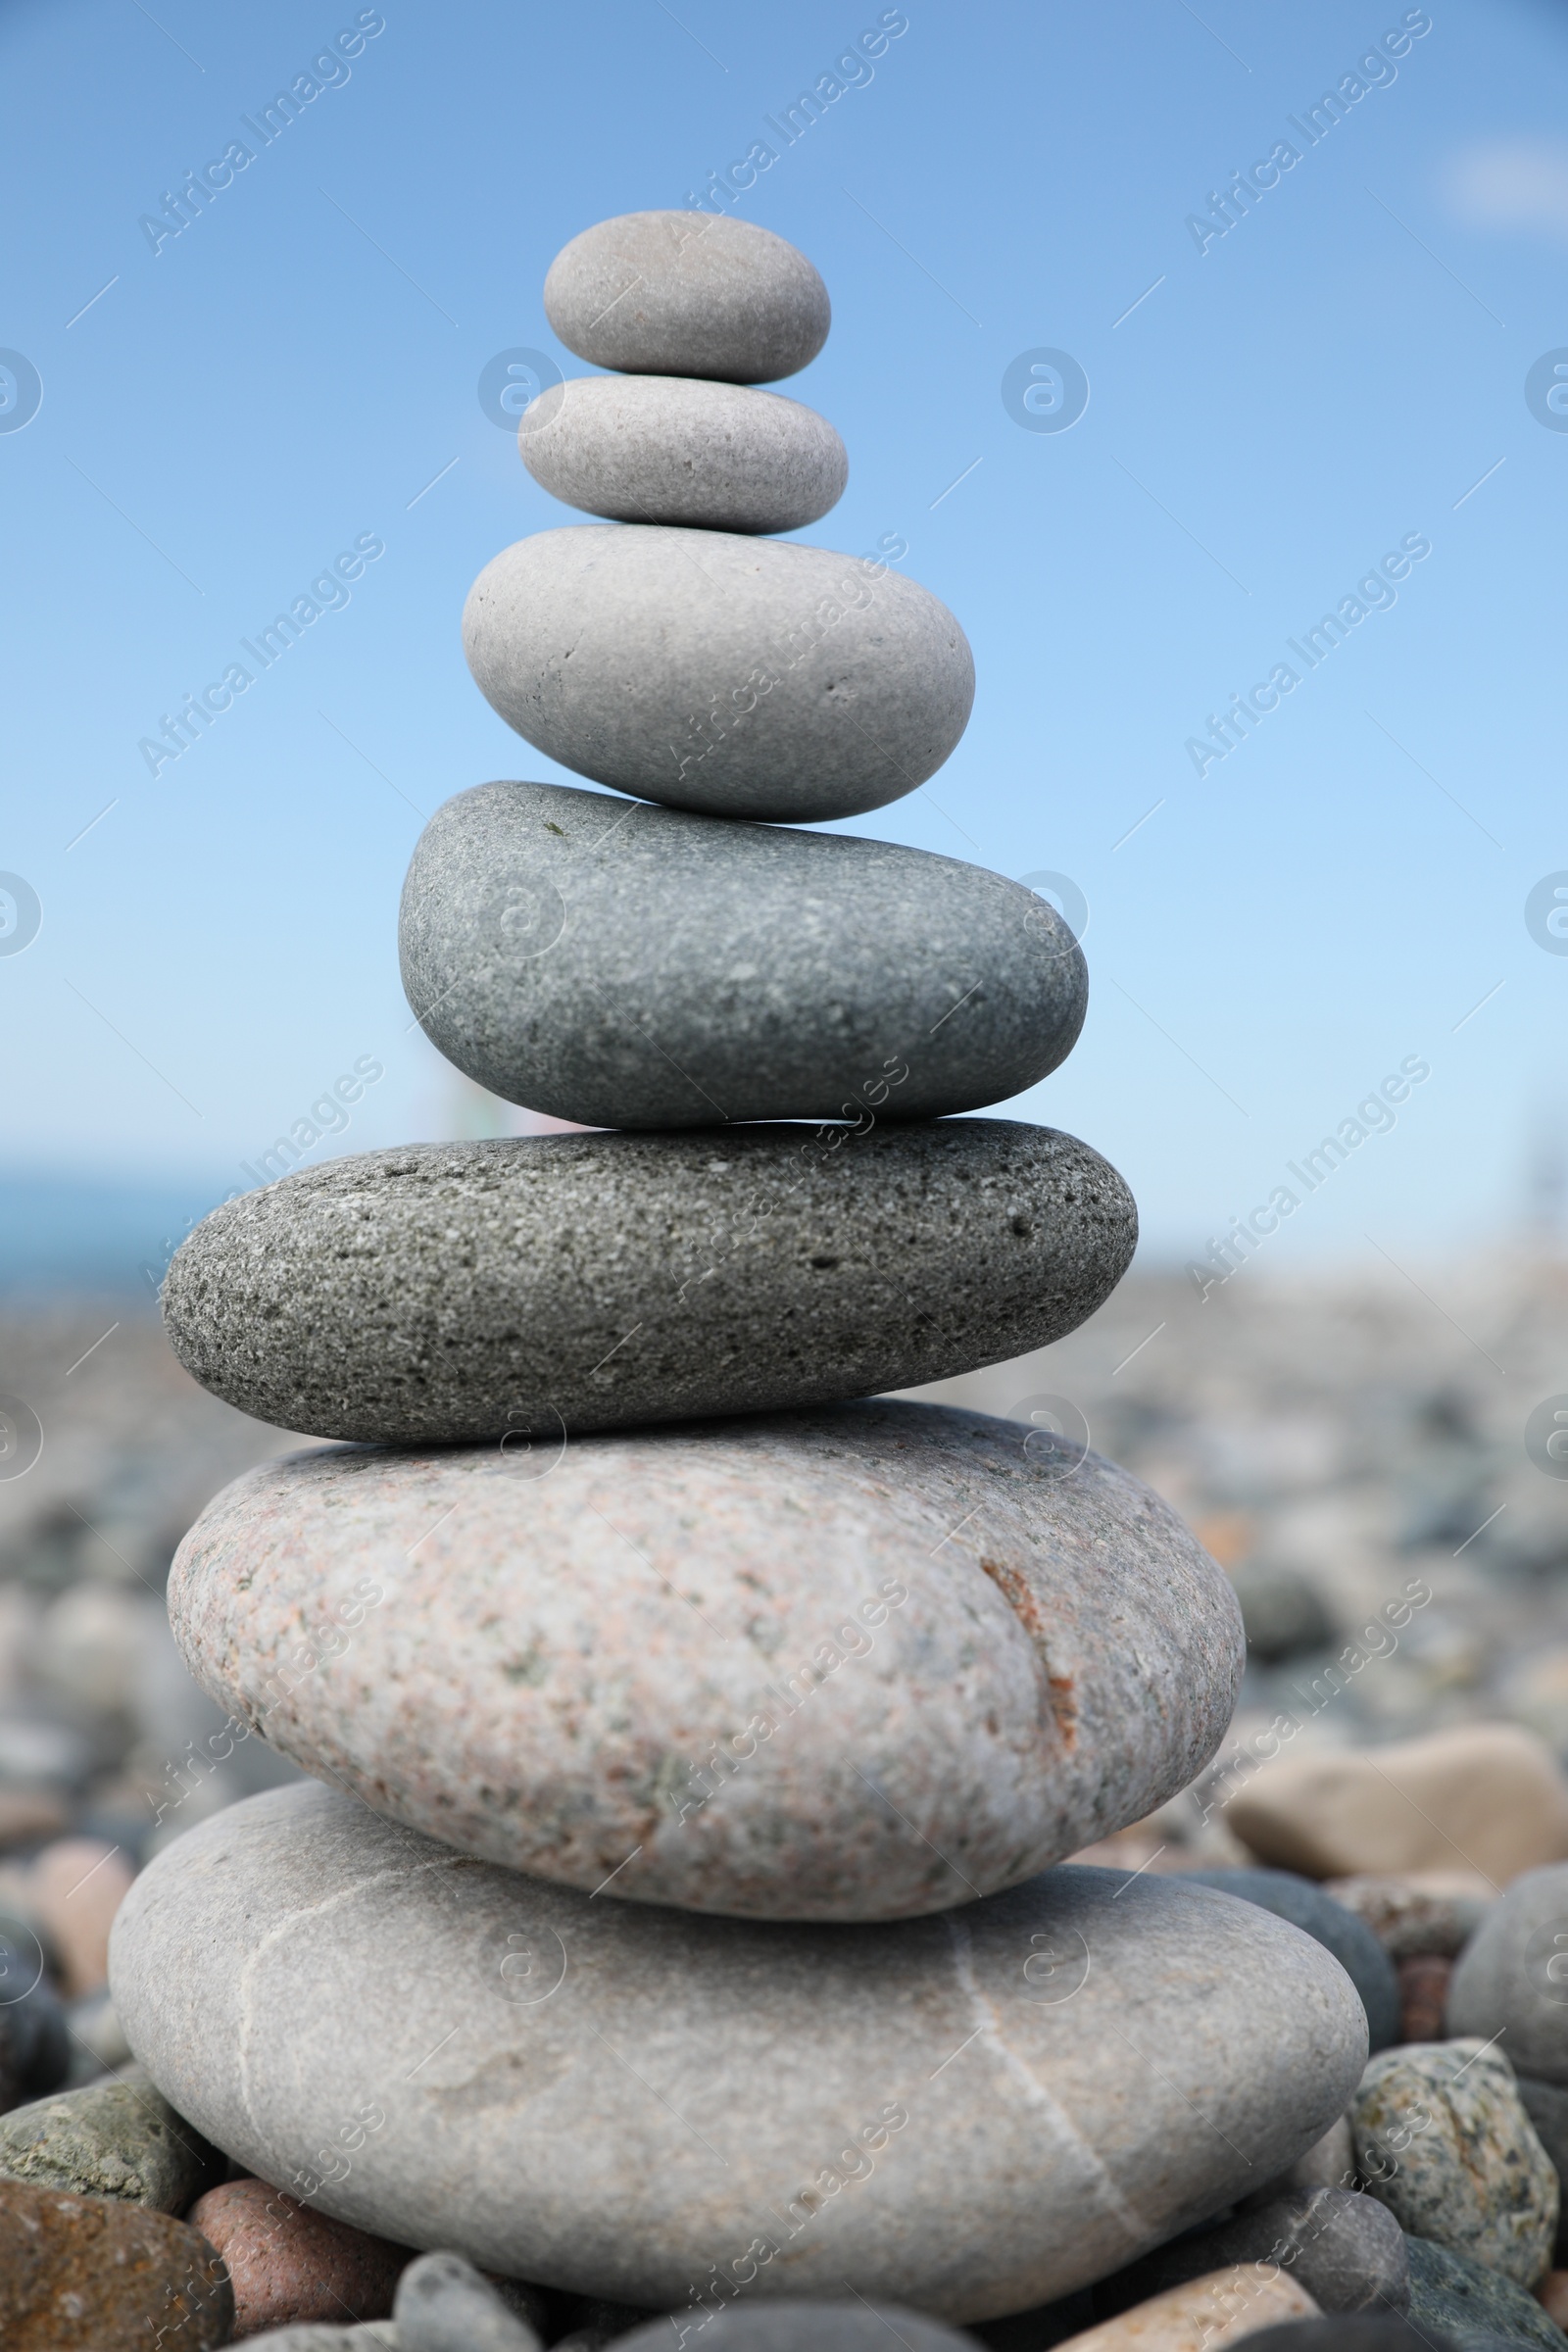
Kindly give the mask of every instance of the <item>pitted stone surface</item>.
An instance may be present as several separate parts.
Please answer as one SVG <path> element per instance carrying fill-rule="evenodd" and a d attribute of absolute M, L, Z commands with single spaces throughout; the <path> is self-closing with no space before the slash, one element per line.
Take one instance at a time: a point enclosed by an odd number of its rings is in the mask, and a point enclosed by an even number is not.
<path fill-rule="evenodd" d="M 598 222 L 571 240 L 555 259 L 545 280 L 544 307 L 552 327 L 568 349 L 593 365 L 624 371 L 684 375 L 747 384 L 780 379 L 804 368 L 818 353 L 830 330 L 829 295 L 814 268 L 799 250 L 769 231 L 741 220 L 690 212 L 649 210 Z"/>
<path fill-rule="evenodd" d="M 181 2216 L 204 2191 L 223 2176 L 223 2160 L 165 2100 L 138 2069 L 125 2075 L 12 2109 L 0 2121 L 0 2175 L 90 2196 L 105 2196 Z"/>
<path fill-rule="evenodd" d="M 568 378 L 529 410 L 518 433 L 524 466 L 543 488 L 571 506 L 623 522 L 671 524 L 740 533 L 780 532 L 818 520 L 840 500 L 848 477 L 848 457 L 838 432 L 812 409 L 778 394 L 666 374 Z"/>
<path fill-rule="evenodd" d="M 641 798 L 725 816 L 799 823 L 852 815 L 898 799 L 928 779 L 951 754 L 967 723 L 974 693 L 973 658 L 961 628 L 943 603 L 884 560 L 721 531 L 623 523 L 569 526 L 520 540 L 494 558 L 474 582 L 464 612 L 464 645 L 476 684 L 511 726 L 563 766 Z"/>
<path fill-rule="evenodd" d="M 463 2252 L 482 2268 L 669 2311 L 715 2263 L 759 2297 L 858 2294 L 960 2321 L 1030 2308 L 1112 2269 L 1233 2198 L 1254 2172 L 1278 2172 L 1320 2135 L 1353 2089 L 1366 2044 L 1360 2004 L 1330 1955 L 1263 1911 L 1182 1890 L 1179 1881 L 1063 1867 L 944 1917 L 863 1927 L 750 1923 L 592 1897 L 472 1860 L 378 1818 L 345 1793 L 302 1785 L 233 1806 L 169 1845 L 136 1882 L 115 1927 L 111 1983 L 129 2039 L 168 2097 L 244 2164 L 277 2179 L 310 2162 L 355 2100 L 377 2099 L 388 2121 L 317 2202 L 368 2231 Z"/>
<path fill-rule="evenodd" d="M 433 1043 L 455 1064 L 505 1099 L 591 1127 L 675 1127 L 798 1118 L 922 1119 L 972 1109 L 1020 1094 L 1064 1060 L 1081 1028 L 1088 996 L 1084 958 L 1054 907 L 1020 884 L 944 856 L 847 836 L 745 825 L 549 784 L 496 782 L 463 793 L 435 813 L 416 846 L 403 893 L 400 943 L 405 992 Z"/>
<path fill-rule="evenodd" d="M 1350 2112 L 1358 2168 L 1372 2195 L 1387 2204 L 1404 2230 L 1494 2269 L 1527 2289 L 1550 2267 L 1561 2200 L 1556 2173 L 1524 2106 L 1512 2069 L 1501 2051 L 1474 2038 L 1397 2046 L 1371 2059 Z"/>
<path fill-rule="evenodd" d="M 170 1341 L 197 1380 L 244 1410 L 285 1429 L 335 1438 L 418 1443 L 546 1436 L 723 1412 L 819 1403 L 940 1379 L 1043 1347 L 1086 1319 L 1120 1279 L 1136 1242 L 1136 1211 L 1120 1176 L 1085 1145 L 1054 1131 L 987 1119 L 860 1130 L 771 1125 L 653 1135 L 553 1136 L 376 1152 L 301 1171 L 214 1210 L 176 1251 L 161 1295 Z"/>
<path fill-rule="evenodd" d="M 181 1544 L 171 1580 L 171 1615 L 188 1665 L 214 1698 L 307 1770 L 454 1846 L 591 1891 L 612 1876 L 616 1896 L 761 1918 L 867 1919 L 929 1912 L 1022 1880 L 1187 1787 L 1225 1734 L 1242 1667 L 1238 1610 L 1228 1581 L 1157 1495 L 1098 1456 L 1054 1455 L 1016 1424 L 918 1403 L 889 1402 L 572 1443 L 560 1454 L 312 1452 L 259 1466 L 212 1502 Z"/>

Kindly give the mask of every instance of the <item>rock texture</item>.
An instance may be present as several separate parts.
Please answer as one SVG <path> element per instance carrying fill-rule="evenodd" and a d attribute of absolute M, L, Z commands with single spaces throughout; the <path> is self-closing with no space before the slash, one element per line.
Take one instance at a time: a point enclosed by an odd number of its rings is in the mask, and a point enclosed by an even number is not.
<path fill-rule="evenodd" d="M 931 776 L 959 741 L 975 692 L 972 657 L 959 623 L 940 601 L 885 560 L 712 530 L 599 523 L 537 533 L 501 552 L 480 573 L 464 608 L 464 643 L 475 683 L 510 725 L 562 765 L 640 798 L 727 816 L 797 823 L 854 815 L 902 797 Z"/>
<path fill-rule="evenodd" d="M 489 2280 L 461 2255 L 435 2250 L 409 2264 L 399 2278 L 393 2307 L 400 2352 L 539 2352 L 540 2339 L 534 2328 L 512 2311 Z"/>
<path fill-rule="evenodd" d="M 557 386 L 529 411 L 518 436 L 523 463 L 542 487 L 569 505 L 613 519 L 755 533 L 789 530 L 818 519 L 838 502 L 848 478 L 848 457 L 837 431 L 813 410 L 776 394 L 668 375 L 576 377 Z"/>
<path fill-rule="evenodd" d="M 571 240 L 557 257 L 546 277 L 543 302 L 551 325 L 565 347 L 593 365 L 618 370 L 712 378 L 742 384 L 775 380 L 796 372 L 816 356 L 827 336 L 831 315 L 827 291 L 814 268 L 797 249 L 771 232 L 741 220 L 693 212 L 647 211 L 598 222 Z"/>
<path fill-rule="evenodd" d="M 1286 1871 L 1235 1869 L 1188 1873 L 1193 1881 L 1258 1905 L 1291 1922 L 1330 1950 L 1352 1981 L 1366 2010 L 1371 2050 L 1377 2051 L 1399 2039 L 1401 2016 L 1399 1983 L 1395 1968 L 1369 1928 L 1312 1883 Z"/>
<path fill-rule="evenodd" d="M 263 1421 L 325 1437 L 421 1444 L 562 1434 L 725 1412 L 812 1404 L 942 1378 L 1045 1346 L 1089 1316 L 1120 1278 L 1135 1246 L 1136 1210 L 1120 1176 L 1085 1145 L 1051 1129 L 970 1119 L 869 1130 L 761 1126 L 710 1134 L 562 1136 L 376 1152 L 305 1170 L 216 1209 L 175 1252 L 161 1298 L 174 1351 L 203 1385 Z"/>
<path fill-rule="evenodd" d="M 943 1918 L 859 1927 L 740 1923 L 589 1897 L 466 1858 L 375 1817 L 349 1796 L 308 1785 L 233 1806 L 168 1846 L 135 1885 L 115 1928 L 111 1984 L 132 2045 L 170 2098 L 241 2161 L 279 2178 L 310 2162 L 354 2103 L 373 2096 L 388 2118 L 318 2201 L 361 2229 L 464 2252 L 482 2267 L 667 2311 L 711 2268 L 756 2294 L 898 2296 L 957 2321 L 1028 2308 L 1107 2271 L 1220 2206 L 1260 2167 L 1277 2173 L 1319 2136 L 1349 2096 L 1364 2057 L 1364 2016 L 1342 1971 L 1315 1944 L 1261 1913 L 1166 1881 L 1062 1868 Z"/>
<path fill-rule="evenodd" d="M 1558 2221 L 1559 2193 L 1556 2173 L 1530 2121 L 1506 2058 L 1477 2040 L 1405 2045 L 1371 2060 L 1350 2112 L 1359 2169 L 1370 2193 L 1388 2206 L 1405 2230 L 1485 2265 L 1528 2288 L 1549 2268 Z"/>
<path fill-rule="evenodd" d="M 1455 1874 L 1411 1874 L 1396 1876 L 1363 1875 L 1329 1881 L 1323 1890 L 1366 1922 L 1392 1959 L 1397 1962 L 1422 1957 L 1456 1958 L 1481 1923 L 1496 1895 L 1486 1882 Z"/>
<path fill-rule="evenodd" d="M 1321 1879 L 1353 1874 L 1458 1869 L 1482 1875 L 1500 1890 L 1518 1872 L 1568 1856 L 1568 1781 L 1544 1740 L 1512 1724 L 1465 1725 L 1422 1739 L 1382 1746 L 1372 1755 L 1333 1750 L 1273 1763 L 1233 1799 L 1228 1825 L 1260 1860 Z"/>
<path fill-rule="evenodd" d="M 707 2352 L 889 2352 L 890 2341 L 907 2352 L 968 2352 L 973 2340 L 925 2316 L 897 2305 L 805 2300 L 765 2306 L 740 2304 L 715 2313 L 691 2339 Z M 678 2342 L 684 2316 L 678 2313 L 652 2321 L 631 2333 L 613 2339 L 624 2352 L 669 2352 Z"/>
<path fill-rule="evenodd" d="M 1250 2264 L 1242 2268 L 1225 2269 L 1169 2289 L 1122 2314 L 1063 2341 L 1062 2352 L 1213 2352 L 1213 2348 L 1234 2344 L 1272 2325 L 1298 2323 L 1315 2318 L 1318 2307 L 1300 2283 L 1269 2264 Z"/>
<path fill-rule="evenodd" d="M 1458 1959 L 1449 1983 L 1446 2017 L 1450 2035 L 1505 2036 L 1508 2057 L 1517 2074 L 1568 2087 L 1568 1865 L 1526 1872 L 1492 1909 Z"/>
<path fill-rule="evenodd" d="M 1568 2176 L 1568 2089 L 1522 2076 L 1518 2081 L 1518 2092 L 1536 2132 L 1558 2178 L 1560 2192 Z M 1558 2230 L 1552 2260 L 1560 2267 L 1568 2262 L 1568 2191 L 1560 2196 Z"/>
<path fill-rule="evenodd" d="M 310 2322 L 337 2325 L 389 2317 L 399 2274 L 412 2258 L 409 2249 L 365 2232 L 271 2186 L 268 2180 L 236 2179 L 212 2189 L 193 2206 L 188 2220 L 221 2255 L 233 2289 L 236 2332 L 245 2337 L 270 2328 Z M 346 2164 L 344 2179 L 353 2171 L 353 2158 L 344 2158 L 334 2132 L 333 2158 Z M 313 2151 L 312 2165 L 326 2161 L 323 2151 Z"/>
<path fill-rule="evenodd" d="M 1445 2330 L 1463 2352 L 1494 2352 L 1494 2347 L 1505 2345 L 1539 2347 L 1539 2352 L 1562 2352 L 1562 2333 L 1530 2295 L 1499 2273 L 1416 2235 L 1408 2241 L 1412 2282 L 1409 2322 L 1430 2339 Z"/>
<path fill-rule="evenodd" d="M 577 1442 L 538 1480 L 490 1449 L 413 1456 L 328 1450 L 263 1464 L 215 1499 L 183 1542 L 171 1580 L 171 1616 L 188 1664 L 215 1700 L 309 1771 L 464 1850 L 585 1889 L 758 1918 L 883 1919 L 933 1910 L 1016 1883 L 1186 1787 L 1218 1743 L 1232 1712 L 1241 1661 L 1239 1618 L 1225 1577 L 1156 1495 L 1099 1458 L 1026 1454 L 1018 1425 L 908 1401 Z"/>
<path fill-rule="evenodd" d="M 1471 2337 L 1463 2339 L 1395 2316 L 1358 2315 L 1280 2323 L 1248 2334 L 1249 2352 L 1496 2352 L 1499 2339 Z"/>
<path fill-rule="evenodd" d="M 245 2338 L 249 2352 L 404 2352 L 395 2324 L 391 2320 L 341 2327 L 317 2322 L 270 2330 Z"/>
<path fill-rule="evenodd" d="M 1054 906 L 1023 886 L 959 860 L 879 841 L 731 822 L 552 785 L 498 781 L 461 794 L 438 810 L 418 840 L 404 887 L 399 936 L 404 988 L 428 1036 L 447 1058 L 502 1098 L 590 1127 L 662 1128 L 789 1119 L 911 1120 L 979 1108 L 1031 1088 L 1065 1058 L 1080 1033 L 1088 997 L 1084 956 Z"/>
<path fill-rule="evenodd" d="M 226 2161 L 166 2101 L 138 2068 L 125 2079 L 101 2082 L 14 2109 L 0 2120 L 0 2176 L 85 2195 L 110 2197 L 182 2216 L 200 2194 L 223 2177 Z"/>
<path fill-rule="evenodd" d="M 148 2345 L 173 2341 L 184 2352 L 210 2352 L 230 2340 L 234 2316 L 233 2295 L 215 2249 L 194 2230 L 169 2216 L 115 2199 L 77 2196 L 28 2183 L 0 2180 L 0 2340 L 9 2352 L 147 2352 Z"/>
<path fill-rule="evenodd" d="M 1224 2269 L 1273 2265 L 1289 2275 L 1325 2314 L 1378 2311 L 1398 2315 L 1407 2307 L 1410 2291 L 1409 2262 L 1403 2232 L 1391 2212 L 1370 2196 L 1337 2186 L 1284 2195 L 1209 2230 L 1174 2240 L 1095 2287 L 1096 2313 L 1112 2316 L 1185 2282 Z"/>

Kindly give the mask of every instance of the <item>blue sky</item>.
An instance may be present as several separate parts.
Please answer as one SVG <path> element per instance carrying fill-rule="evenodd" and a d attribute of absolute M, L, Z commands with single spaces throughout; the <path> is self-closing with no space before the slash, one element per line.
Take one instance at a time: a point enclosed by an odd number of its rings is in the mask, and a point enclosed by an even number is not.
<path fill-rule="evenodd" d="M 458 622 L 471 579 L 511 540 L 576 519 L 533 483 L 476 397 L 485 363 L 520 346 L 583 371 L 550 335 L 539 288 L 560 245 L 596 219 L 698 196 L 760 139 L 782 150 L 731 208 L 799 243 L 830 286 L 835 326 L 822 356 L 786 387 L 835 421 L 852 457 L 843 505 L 802 538 L 858 551 L 891 530 L 972 639 L 979 688 L 967 736 L 927 789 L 847 828 L 1075 884 L 1089 903 L 1090 1016 L 1075 1055 L 1010 1112 L 1073 1129 L 1133 1183 L 1152 1253 L 1189 1257 L 1411 1057 L 1431 1072 L 1268 1245 L 1277 1255 L 1437 1252 L 1517 1230 L 1530 1150 L 1563 1121 L 1567 963 L 1526 928 L 1529 892 L 1568 863 L 1561 700 L 1567 440 L 1526 374 L 1568 339 L 1568 10 L 1523 4 L 1134 0 L 1114 10 L 1029 6 L 616 0 L 608 8 L 275 5 L 249 12 L 170 0 L 11 0 L 0 19 L 6 245 L 0 345 L 38 372 L 42 405 L 0 441 L 6 541 L 0 864 L 37 894 L 38 935 L 0 962 L 8 1084 L 0 1171 L 166 1183 L 217 1198 L 357 1059 L 381 1065 L 331 1150 L 457 1133 L 476 1110 L 412 1024 L 396 974 L 396 899 L 421 817 L 454 792 L 498 775 L 569 780 L 507 729 L 467 678 Z M 382 546 L 350 592 L 156 779 L 136 748 L 335 560 L 368 538 Z M 1091 388 L 1070 430 L 1024 430 L 1002 394 L 1009 366 L 1039 349 L 1069 353 Z M 884 16 L 907 24 L 791 146 L 765 126 Z M 1410 539 L 1431 548 L 1312 669 L 1287 649 Z M 1301 681 L 1202 775 L 1187 744 L 1282 662 Z M 381 25 L 269 146 L 245 126 L 334 39 Z M 176 236 L 140 222 L 236 139 L 256 152 Z M 1296 120 L 1349 75 L 1361 91 L 1313 144 Z M 1247 170 L 1253 192 L 1221 236 L 1208 200 Z M 1 357 L 14 420 L 31 379 Z"/>

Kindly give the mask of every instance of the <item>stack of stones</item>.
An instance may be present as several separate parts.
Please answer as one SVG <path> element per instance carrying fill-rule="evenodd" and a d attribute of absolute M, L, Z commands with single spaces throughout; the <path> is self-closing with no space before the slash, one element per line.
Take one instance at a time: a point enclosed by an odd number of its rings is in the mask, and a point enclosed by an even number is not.
<path fill-rule="evenodd" d="M 177 1639 L 206 1690 L 314 1778 L 231 1808 L 166 1848 L 133 1888 L 115 1933 L 113 1990 L 131 2047 L 174 2107 L 246 2170 L 382 2238 L 461 2251 L 492 2273 L 683 2315 L 686 2335 L 738 2297 L 886 2296 L 960 2322 L 1027 2309 L 1104 2275 L 1288 2168 L 1342 2114 L 1366 2055 L 1361 2004 L 1328 1953 L 1268 1913 L 1200 1886 L 1055 1864 L 1182 1789 L 1213 1753 L 1232 1713 L 1243 1642 L 1227 1581 L 1159 1498 L 1109 1463 L 1036 1429 L 876 1396 L 1040 1348 L 1096 1309 L 1131 1257 L 1135 1207 L 1113 1168 L 1067 1134 L 965 1113 L 1033 1086 L 1071 1050 L 1086 1007 L 1084 958 L 1054 909 L 1016 883 L 938 855 L 789 825 L 865 811 L 914 788 L 953 751 L 972 701 L 970 650 L 947 609 L 889 564 L 768 537 L 825 514 L 847 475 L 833 427 L 761 384 L 806 366 L 828 331 L 827 292 L 803 255 L 740 221 L 650 212 L 590 228 L 554 263 L 545 307 L 564 343 L 610 370 L 559 385 L 524 419 L 521 454 L 539 482 L 605 520 L 525 538 L 479 576 L 464 623 L 474 677 L 519 734 L 605 790 L 492 782 L 443 807 L 415 850 L 400 935 L 409 1000 L 441 1051 L 496 1094 L 594 1131 L 379 1152 L 294 1175 L 220 1209 L 179 1250 L 163 1296 L 172 1343 L 200 1381 L 265 1421 L 347 1443 L 269 1462 L 216 1498 L 183 1543 L 170 1589 Z"/>

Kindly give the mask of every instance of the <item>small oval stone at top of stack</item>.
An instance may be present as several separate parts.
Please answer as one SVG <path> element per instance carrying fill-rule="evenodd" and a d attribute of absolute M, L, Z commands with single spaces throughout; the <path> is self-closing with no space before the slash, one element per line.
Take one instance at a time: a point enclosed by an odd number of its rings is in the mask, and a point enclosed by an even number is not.
<path fill-rule="evenodd" d="M 188 1370 L 215 1394 L 277 1427 L 328 1437 L 415 1444 L 531 1438 L 551 1446 L 570 1432 L 822 1402 L 918 1385 L 1042 1348 L 1087 1318 L 1120 1279 L 1136 1244 L 1136 1209 L 1121 1177 L 1086 1145 L 1054 1130 L 990 1119 L 957 1119 L 864 1130 L 776 1124 L 647 1134 L 562 1135 L 385 1151 L 328 1162 L 219 1206 L 178 1248 L 162 1290 L 165 1330 Z"/>
<path fill-rule="evenodd" d="M 1061 1063 L 1078 1038 L 1087 1002 L 1087 968 L 1071 932 L 1047 900 L 987 869 L 915 849 L 852 837 L 731 822 L 550 784 L 497 782 L 462 793 L 435 813 L 416 845 L 404 888 L 399 937 L 405 994 L 430 1038 L 451 1062 L 502 1098 L 587 1127 L 653 1128 L 817 1118 L 921 1120 L 983 1107 L 1025 1091 Z"/>
<path fill-rule="evenodd" d="M 838 502 L 848 477 L 848 460 L 841 437 L 817 412 L 780 395 L 699 379 L 659 376 L 600 376 L 568 379 L 546 395 L 525 414 L 518 434 L 522 461 L 539 485 L 571 506 L 622 522 L 674 524 L 743 533 L 783 532 L 816 520 Z"/>
<path fill-rule="evenodd" d="M 563 766 L 644 799 L 757 821 L 810 822 L 857 814 L 900 798 L 929 778 L 956 748 L 969 717 L 974 692 L 973 657 L 958 621 L 932 593 L 891 568 L 886 554 L 857 558 L 801 543 L 655 524 L 580 524 L 533 534 L 499 553 L 476 578 L 463 612 L 464 647 L 474 681 L 508 724 Z"/>
<path fill-rule="evenodd" d="M 544 307 L 551 325 L 567 348 L 593 365 L 632 373 L 673 374 L 753 385 L 789 376 L 808 364 L 825 342 L 832 317 L 827 290 L 814 267 L 798 249 L 765 228 L 730 217 L 665 210 L 634 213 L 599 221 L 569 241 L 556 257 L 545 279 Z"/>

